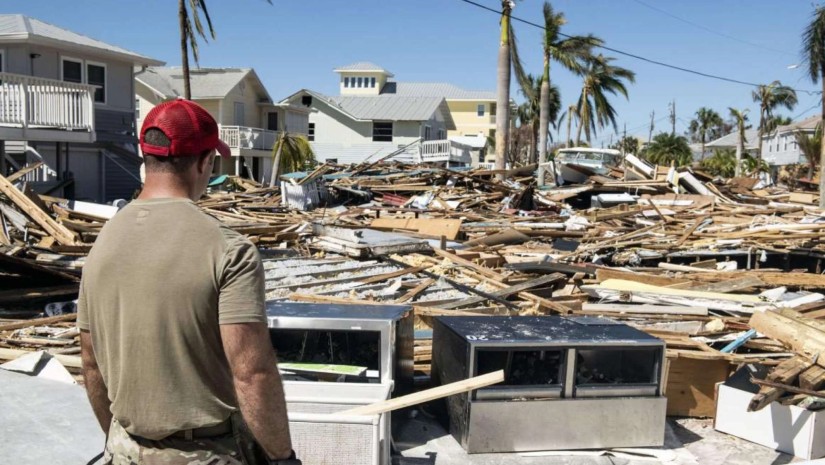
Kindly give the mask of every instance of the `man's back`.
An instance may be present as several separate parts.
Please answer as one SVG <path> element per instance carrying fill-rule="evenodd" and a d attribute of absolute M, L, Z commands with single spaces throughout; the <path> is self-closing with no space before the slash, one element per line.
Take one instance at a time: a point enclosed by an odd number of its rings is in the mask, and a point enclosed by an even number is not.
<path fill-rule="evenodd" d="M 221 343 L 220 324 L 266 322 L 263 310 L 263 272 L 256 248 L 246 239 L 204 214 L 188 199 L 135 200 L 111 219 L 98 238 L 84 268 L 78 324 L 82 330 L 90 330 L 98 364 L 107 388 L 113 416 L 129 433 L 149 439 L 159 439 L 178 431 L 214 425 L 224 421 L 238 407 L 229 366 Z"/>

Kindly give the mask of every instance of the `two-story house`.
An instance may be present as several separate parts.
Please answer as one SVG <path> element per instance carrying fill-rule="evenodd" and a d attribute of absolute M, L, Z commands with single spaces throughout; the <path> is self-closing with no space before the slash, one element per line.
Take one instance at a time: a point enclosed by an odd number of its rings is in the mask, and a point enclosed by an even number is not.
<path fill-rule="evenodd" d="M 478 163 L 479 154 L 483 153 L 487 136 L 495 136 L 495 92 L 465 90 L 448 83 L 416 83 L 395 81 L 392 73 L 380 66 L 367 62 L 360 62 L 334 69 L 339 76 L 339 96 L 330 96 L 304 89 L 288 97 L 284 102 L 305 105 L 313 111 L 309 114 L 310 138 L 320 160 L 333 159 L 343 163 L 361 162 L 366 159 L 373 160 L 402 151 L 396 158 L 416 160 L 415 154 L 405 148 L 419 140 L 423 143 L 412 152 L 419 152 L 418 161 L 433 161 L 471 163 Z M 478 138 L 476 143 L 466 143 L 469 137 Z"/>
<path fill-rule="evenodd" d="M 762 149 L 761 156 L 770 166 L 781 166 L 806 162 L 805 158 L 798 146 L 796 138 L 796 133 L 800 132 L 812 136 L 816 130 L 821 121 L 821 116 L 817 115 L 788 125 L 778 127 L 773 131 L 762 136 Z"/>
<path fill-rule="evenodd" d="M 134 67 L 164 64 L 159 61 L 27 16 L 0 14 L 0 152 L 0 172 L 4 175 L 41 161 L 40 168 L 30 172 L 23 178 L 39 192 L 72 198 L 105 201 L 130 197 L 140 184 L 135 125 Z"/>
<path fill-rule="evenodd" d="M 307 136 L 309 130 L 308 119 L 309 109 L 304 106 L 274 103 L 256 72 L 250 68 L 193 68 L 190 72 L 191 99 L 203 106 L 219 122 L 221 137 L 231 148 L 233 157 L 231 161 L 218 159 L 215 173 L 242 175 L 259 181 L 268 180 L 271 167 L 271 151 L 281 131 Z M 182 97 L 184 93 L 183 73 L 180 67 L 149 67 L 136 72 L 135 100 L 138 111 L 137 121 L 139 128 L 144 117 L 155 105 L 167 100 Z"/>

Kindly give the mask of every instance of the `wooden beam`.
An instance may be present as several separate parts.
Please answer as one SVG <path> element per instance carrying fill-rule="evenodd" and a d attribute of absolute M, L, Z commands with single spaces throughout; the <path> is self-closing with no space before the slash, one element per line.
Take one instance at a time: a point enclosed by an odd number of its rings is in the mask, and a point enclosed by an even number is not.
<path fill-rule="evenodd" d="M 779 341 L 799 354 L 811 358 L 816 357 L 816 364 L 825 368 L 825 332 L 819 330 L 784 314 L 770 311 L 754 312 L 749 322 L 751 327 L 766 336 Z"/>
<path fill-rule="evenodd" d="M 707 316 L 709 310 L 705 307 L 695 307 L 666 305 L 628 304 L 615 304 L 609 303 L 605 304 L 593 303 L 582 303 L 582 311 L 596 311 L 608 313 L 626 313 L 645 314 L 649 313 L 656 314 L 665 314 L 686 315 Z"/>
<path fill-rule="evenodd" d="M 506 297 L 526 290 L 532 288 L 560 281 L 565 280 L 565 276 L 559 273 L 554 273 L 520 283 L 516 285 L 507 287 L 497 291 L 490 294 L 497 297 Z M 457 302 L 441 306 L 443 308 L 456 308 L 476 304 L 488 300 L 480 296 L 476 296 L 467 299 L 463 299 Z"/>
<path fill-rule="evenodd" d="M 59 224 L 27 197 L 10 182 L 4 176 L 0 175 L 0 191 L 8 197 L 15 205 L 61 244 L 66 245 L 73 245 L 77 242 L 75 234 L 63 226 Z"/>
<path fill-rule="evenodd" d="M 476 264 L 471 261 L 462 258 L 450 252 L 436 248 L 433 248 L 434 253 L 439 256 L 445 258 L 458 265 L 467 267 L 485 276 L 502 282 L 506 281 L 507 277 L 496 272 L 490 269 Z"/>
<path fill-rule="evenodd" d="M 78 314 L 74 313 L 61 315 L 50 317 L 38 318 L 34 319 L 17 321 L 12 323 L 8 323 L 0 324 L 0 331 L 9 331 L 34 326 L 40 326 L 63 322 L 75 321 Z"/>
<path fill-rule="evenodd" d="M 503 369 L 495 372 L 444 385 L 422 391 L 416 393 L 347 410 L 339 413 L 345 415 L 375 415 L 400 409 L 442 398 L 470 391 L 495 384 L 504 381 L 504 374 Z"/>
<path fill-rule="evenodd" d="M 397 299 L 395 299 L 394 303 L 404 303 L 414 298 L 419 294 L 425 290 L 430 286 L 435 283 L 435 280 L 431 278 L 427 278 L 415 287 L 402 296 Z"/>

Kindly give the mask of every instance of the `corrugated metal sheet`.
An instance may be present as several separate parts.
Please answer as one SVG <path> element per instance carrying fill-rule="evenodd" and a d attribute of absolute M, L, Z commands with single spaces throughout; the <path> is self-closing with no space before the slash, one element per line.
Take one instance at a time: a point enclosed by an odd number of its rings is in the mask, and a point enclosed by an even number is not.
<path fill-rule="evenodd" d="M 223 98 L 251 72 L 252 68 L 204 68 L 196 69 L 192 68 L 190 72 L 192 99 Z M 136 73 L 135 78 L 142 83 L 163 94 L 167 98 L 172 98 L 184 95 L 184 87 L 182 67 L 149 67 L 144 70 Z"/>
<path fill-rule="evenodd" d="M 92 48 L 131 56 L 137 63 L 150 64 L 158 61 L 123 48 L 94 39 L 25 15 L 15 14 L 0 15 L 0 43 L 4 40 L 16 40 L 40 37 Z"/>
<path fill-rule="evenodd" d="M 379 95 L 381 96 L 335 97 L 330 98 L 342 109 L 358 119 L 373 120 L 408 121 L 425 121 L 430 119 L 444 100 L 443 97 L 408 97 L 389 95 Z"/>
<path fill-rule="evenodd" d="M 449 83 L 425 83 L 403 82 L 396 82 L 392 81 L 386 83 L 381 92 L 383 94 L 393 94 L 399 96 L 438 97 L 444 98 L 449 100 L 453 99 L 462 100 L 496 100 L 496 93 L 493 91 L 478 91 L 466 90 Z"/>

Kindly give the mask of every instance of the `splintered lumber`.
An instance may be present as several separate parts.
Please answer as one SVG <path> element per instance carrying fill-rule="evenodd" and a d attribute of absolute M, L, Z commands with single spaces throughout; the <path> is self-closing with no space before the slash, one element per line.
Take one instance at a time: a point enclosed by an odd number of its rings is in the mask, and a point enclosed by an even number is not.
<path fill-rule="evenodd" d="M 729 292 L 756 287 L 764 287 L 765 283 L 757 277 L 748 275 L 743 277 L 712 283 L 704 283 L 691 286 L 687 289 L 696 291 L 717 292 Z"/>
<path fill-rule="evenodd" d="M 751 379 L 751 382 L 756 385 L 772 387 L 777 389 L 791 393 L 822 398 L 825 399 L 825 391 L 813 391 L 799 388 L 789 385 L 771 381 L 755 379 Z"/>
<path fill-rule="evenodd" d="M 708 316 L 708 309 L 704 307 L 677 306 L 673 305 L 650 305 L 642 304 L 638 305 L 630 304 L 611 304 L 589 303 L 582 303 L 582 311 L 593 311 L 609 313 L 624 313 L 647 314 L 664 314 L 683 315 Z"/>
<path fill-rule="evenodd" d="M 506 280 L 506 277 L 488 268 L 476 264 L 469 260 L 464 259 L 450 252 L 436 248 L 432 248 L 436 255 L 446 258 L 456 264 L 469 268 L 486 277 L 502 282 Z"/>
<path fill-rule="evenodd" d="M 803 389 L 812 390 L 818 390 L 825 386 L 825 368 L 816 365 L 812 365 L 800 374 L 799 379 L 799 387 Z"/>
<path fill-rule="evenodd" d="M 431 278 L 427 278 L 415 287 L 402 296 L 395 300 L 394 303 L 403 303 L 408 301 L 414 298 L 419 294 L 425 290 L 435 282 L 435 280 Z"/>
<path fill-rule="evenodd" d="M 27 320 L 25 320 L 9 323 L 0 323 L 0 331 L 9 331 L 28 327 L 37 326 L 51 325 L 51 324 L 76 320 L 77 314 L 73 313 L 68 314 Z"/>
<path fill-rule="evenodd" d="M 4 177 L 0 174 L 0 191 L 4 194 L 19 208 L 37 224 L 57 240 L 60 244 L 67 245 L 75 245 L 77 236 L 64 226 L 58 223 L 48 214 L 40 208 L 30 199 L 26 196 Z"/>
<path fill-rule="evenodd" d="M 563 274 L 554 273 L 520 283 L 491 293 L 491 295 L 498 297 L 506 297 L 520 292 L 529 289 L 561 281 L 566 279 Z M 477 304 L 487 299 L 481 296 L 467 298 L 454 303 L 443 305 L 440 307 L 448 309 Z"/>
<path fill-rule="evenodd" d="M 757 296 L 696 291 L 663 287 L 616 279 L 611 279 L 594 286 L 581 286 L 582 290 L 594 297 L 614 301 L 628 301 L 642 303 L 664 304 L 705 307 L 710 309 L 751 313 L 755 308 L 764 307 L 770 305 Z"/>
<path fill-rule="evenodd" d="M 380 217 L 373 220 L 370 224 L 370 228 L 382 230 L 391 230 L 396 229 L 414 231 L 420 234 L 435 237 L 445 236 L 447 239 L 454 240 L 458 237 L 462 222 L 462 220 L 458 219 L 426 218 L 404 218 Z"/>
<path fill-rule="evenodd" d="M 795 352 L 811 358 L 816 358 L 816 364 L 825 368 L 825 332 L 808 325 L 798 319 L 772 311 L 763 312 L 754 312 L 749 322 L 750 326 L 762 334 L 778 341 L 790 348 Z"/>
<path fill-rule="evenodd" d="M 795 382 L 799 375 L 809 367 L 810 363 L 802 357 L 797 356 L 782 362 L 771 371 L 767 378 L 768 381 L 785 385 L 789 385 Z M 748 412 L 759 411 L 778 399 L 784 394 L 785 390 L 772 386 L 761 386 L 759 392 L 753 396 L 748 406 Z"/>
<path fill-rule="evenodd" d="M 812 273 L 790 272 L 778 272 L 751 270 L 746 272 L 748 276 L 756 278 L 764 282 L 766 286 L 773 287 L 786 286 L 792 288 L 821 289 L 825 289 L 825 275 Z M 728 280 L 744 272 L 716 272 L 714 273 L 695 273 L 690 276 L 690 279 L 695 281 L 714 282 Z M 702 271 L 700 268 L 692 271 Z"/>
<path fill-rule="evenodd" d="M 339 413 L 345 415 L 375 415 L 408 407 L 485 387 L 504 381 L 504 370 L 499 370 L 494 372 L 460 381 L 440 386 L 422 391 L 416 393 L 347 410 Z"/>

